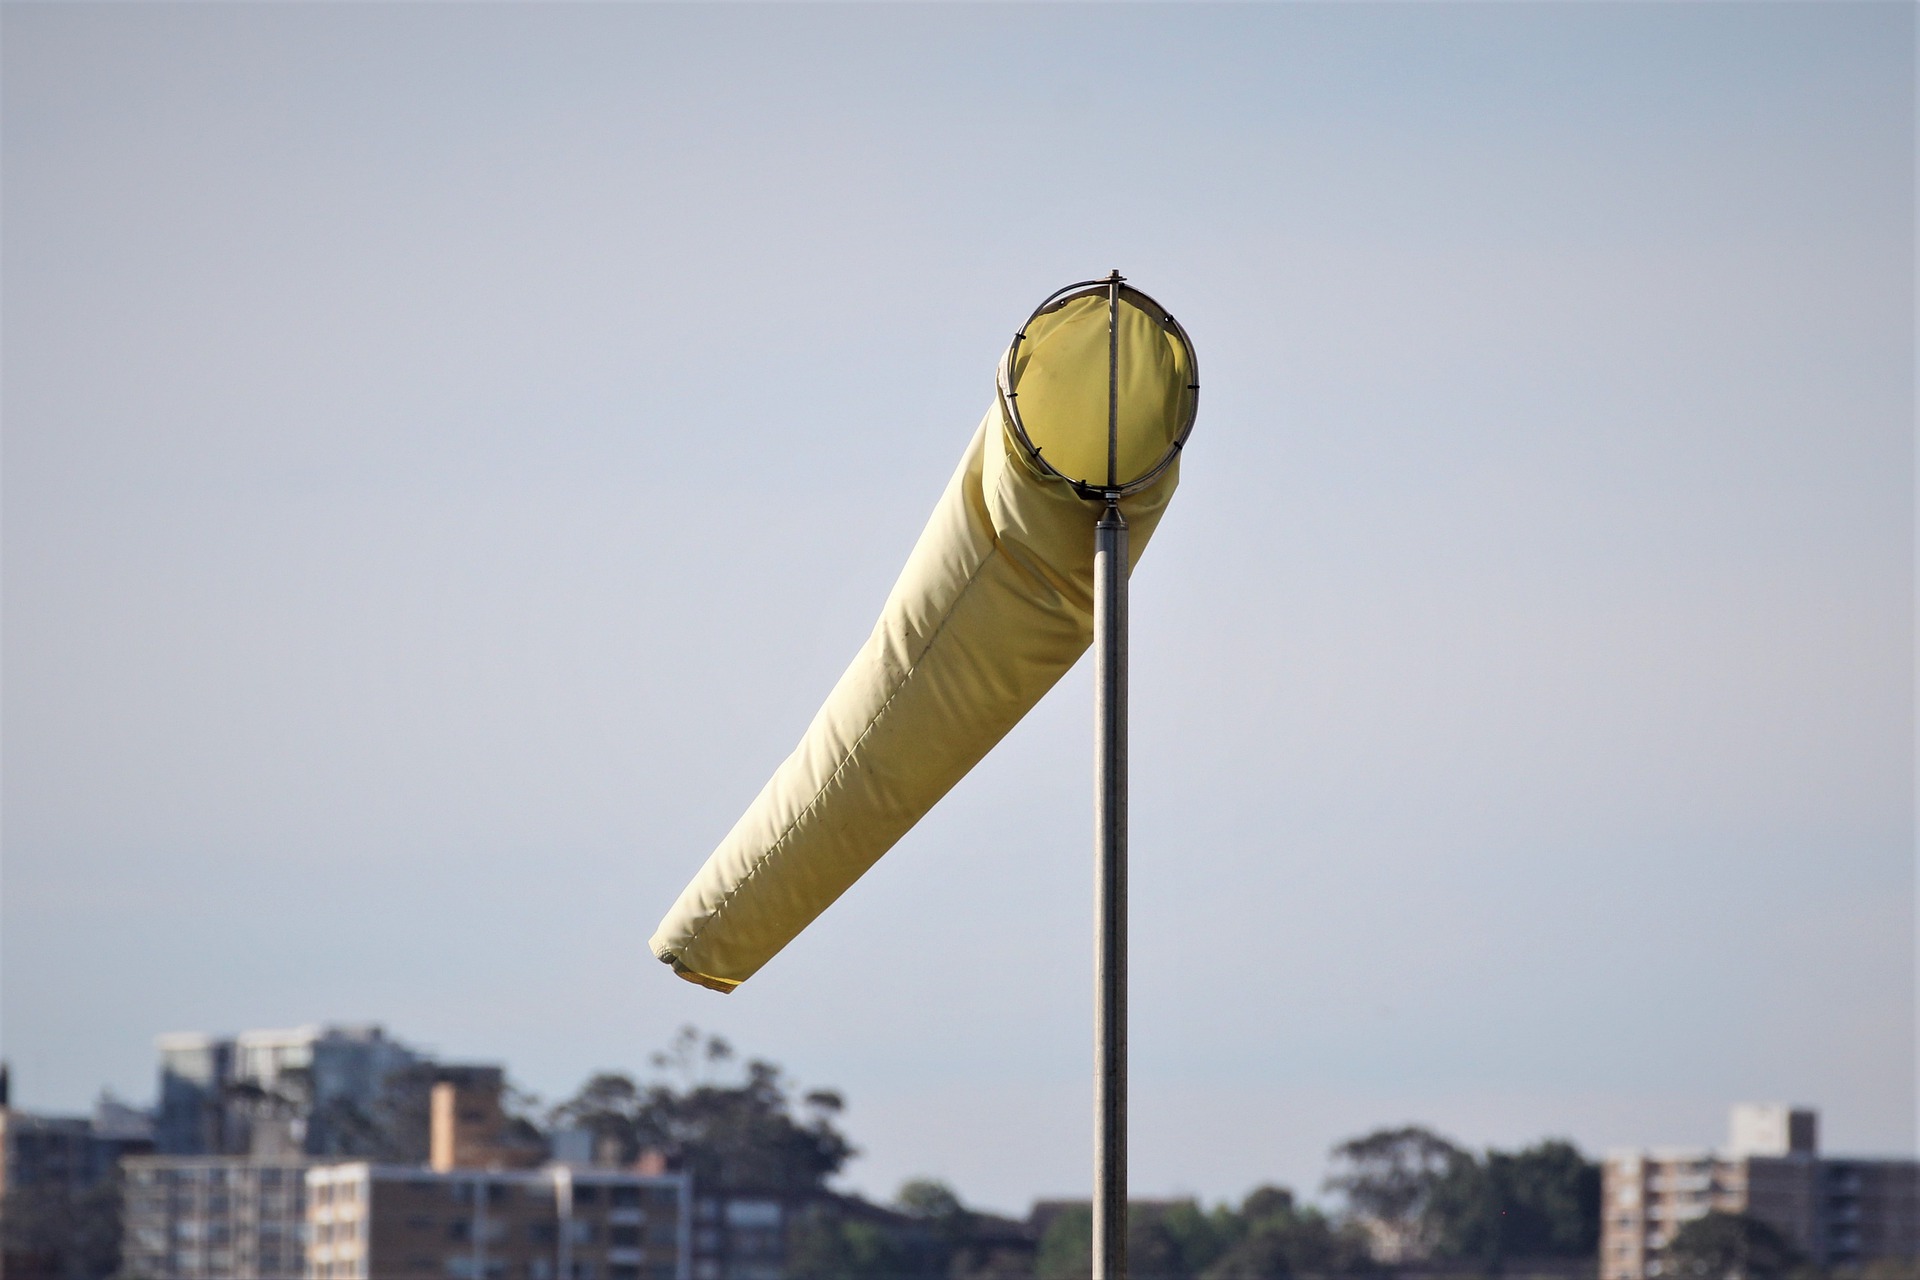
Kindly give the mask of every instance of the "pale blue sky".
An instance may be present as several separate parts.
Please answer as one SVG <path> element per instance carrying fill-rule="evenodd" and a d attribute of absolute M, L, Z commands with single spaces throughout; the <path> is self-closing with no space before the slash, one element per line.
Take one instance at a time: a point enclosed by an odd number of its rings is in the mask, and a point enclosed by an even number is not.
<path fill-rule="evenodd" d="M 600 1067 L 633 1066 L 690 1020 L 850 1096 L 851 1183 L 879 1194 L 922 1172 L 1002 1209 L 1087 1186 L 1090 1034 L 1089 681 L 1081 669 L 816 928 L 731 999 L 678 983 L 644 949 L 657 918 L 793 742 L 859 641 L 991 393 L 994 362 L 1017 322 L 1052 288 L 1118 266 L 1184 320 L 1207 385 L 1180 495 L 1134 582 L 1134 1188 L 1230 1196 L 1270 1178 L 1313 1190 L 1329 1143 L 1375 1124 L 1420 1119 L 1470 1142 L 1710 1143 L 1736 1098 L 1817 1104 L 1833 1148 L 1913 1149 L 1913 9 L 1904 5 L 788 6 L 11 6 L 4 9 L 4 1045 L 23 1105 L 78 1108 L 101 1087 L 149 1097 L 155 1033 L 368 1018 L 454 1057 L 501 1060 L 550 1099 Z"/>

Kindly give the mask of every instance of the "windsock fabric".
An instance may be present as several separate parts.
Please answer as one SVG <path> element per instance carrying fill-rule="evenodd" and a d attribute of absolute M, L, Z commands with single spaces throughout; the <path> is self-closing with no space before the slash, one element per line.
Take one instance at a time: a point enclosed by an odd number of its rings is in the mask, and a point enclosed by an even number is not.
<path fill-rule="evenodd" d="M 688 980 L 725 993 L 753 975 L 885 853 L 1017 723 L 1090 646 L 1093 629 L 1093 527 L 1104 507 L 1038 467 L 1013 434 L 999 402 L 980 425 L 884 606 L 874 631 L 832 691 L 802 739 L 673 906 L 650 942 L 655 955 Z M 1081 415 L 1106 452 L 1107 327 L 1104 302 L 1097 317 L 1099 347 L 1062 338 L 1054 355 L 1038 342 L 1022 353 L 1029 362 L 1081 363 L 1084 385 L 1099 384 L 1098 412 Z M 1161 359 L 1153 377 L 1175 385 L 1139 388 L 1164 411 L 1136 413 L 1122 428 L 1168 442 L 1177 435 L 1186 365 Z M 1177 465 L 1119 503 L 1130 528 L 1130 565 L 1138 560 L 1177 484 Z M 1149 347 L 1166 336 L 1155 328 L 1130 335 Z M 1124 449 L 1130 459 L 1152 446 L 1129 440 Z"/>

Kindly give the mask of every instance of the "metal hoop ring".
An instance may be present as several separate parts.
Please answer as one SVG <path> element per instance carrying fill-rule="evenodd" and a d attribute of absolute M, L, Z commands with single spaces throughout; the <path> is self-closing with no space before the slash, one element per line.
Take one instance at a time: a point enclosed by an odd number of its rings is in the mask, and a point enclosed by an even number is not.
<path fill-rule="evenodd" d="M 1068 484 L 1083 498 L 1111 501 L 1143 490 L 1160 478 L 1178 458 L 1192 430 L 1197 415 L 1199 384 L 1197 353 L 1183 327 L 1160 304 L 1144 292 L 1123 283 L 1125 278 L 1116 273 L 1103 279 L 1078 282 L 1057 290 L 1036 307 L 1014 336 L 998 367 L 996 381 L 1000 406 L 1026 456 L 1044 473 Z M 1027 338 L 1026 329 L 1042 315 L 1084 296 L 1108 296 L 1110 291 L 1149 315 L 1157 317 L 1186 353 L 1190 374 L 1188 410 L 1176 436 L 1161 459 L 1143 475 L 1122 485 L 1093 485 L 1065 475 L 1048 462 L 1033 443 L 1017 410 L 1018 393 L 1013 388 L 1013 371 L 1020 344 Z"/>

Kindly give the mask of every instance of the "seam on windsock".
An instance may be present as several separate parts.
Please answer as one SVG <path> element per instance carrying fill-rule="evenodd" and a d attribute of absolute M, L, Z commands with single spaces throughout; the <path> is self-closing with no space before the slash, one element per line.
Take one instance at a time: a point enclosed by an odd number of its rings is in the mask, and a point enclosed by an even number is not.
<path fill-rule="evenodd" d="M 927 656 L 934 650 L 951 620 L 992 561 L 1003 553 L 997 536 L 944 614 L 919 654 L 882 705 L 873 715 L 813 797 L 769 846 L 688 938 L 683 949 L 695 946 L 708 927 L 716 922 L 734 899 L 779 852 L 824 797 L 859 752 L 861 746 L 921 668 Z"/>

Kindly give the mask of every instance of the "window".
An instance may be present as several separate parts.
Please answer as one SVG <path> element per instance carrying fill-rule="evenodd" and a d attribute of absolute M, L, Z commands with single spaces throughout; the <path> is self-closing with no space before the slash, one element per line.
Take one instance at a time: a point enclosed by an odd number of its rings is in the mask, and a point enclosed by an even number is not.
<path fill-rule="evenodd" d="M 732 1200 L 726 1205 L 725 1220 L 729 1226 L 739 1228 L 754 1228 L 777 1227 L 782 1219 L 779 1202 L 768 1200 Z"/>
<path fill-rule="evenodd" d="M 636 1226 L 611 1226 L 608 1233 L 608 1244 L 617 1247 L 638 1247 L 641 1243 L 641 1230 Z"/>
<path fill-rule="evenodd" d="M 640 1202 L 640 1189 L 636 1186 L 616 1186 L 609 1188 L 609 1204 L 614 1207 L 637 1207 Z"/>
<path fill-rule="evenodd" d="M 610 1264 L 607 1273 L 607 1280 L 641 1280 L 641 1270 L 638 1265 L 628 1264 Z"/>
<path fill-rule="evenodd" d="M 584 1205 L 595 1204 L 598 1199 L 598 1188 L 592 1185 L 576 1185 L 574 1192 L 574 1199 L 576 1204 Z"/>
<path fill-rule="evenodd" d="M 550 1245 L 556 1243 L 558 1236 L 558 1224 L 554 1222 L 539 1222 L 531 1224 L 528 1228 L 528 1237 L 531 1243 L 538 1245 Z"/>
<path fill-rule="evenodd" d="M 452 1241 L 459 1242 L 470 1242 L 472 1238 L 472 1223 L 470 1219 L 461 1218 L 450 1221 L 447 1227 L 447 1238 Z"/>
<path fill-rule="evenodd" d="M 593 1223 L 574 1219 L 569 1225 L 569 1239 L 576 1244 L 592 1244 L 594 1237 Z"/>

